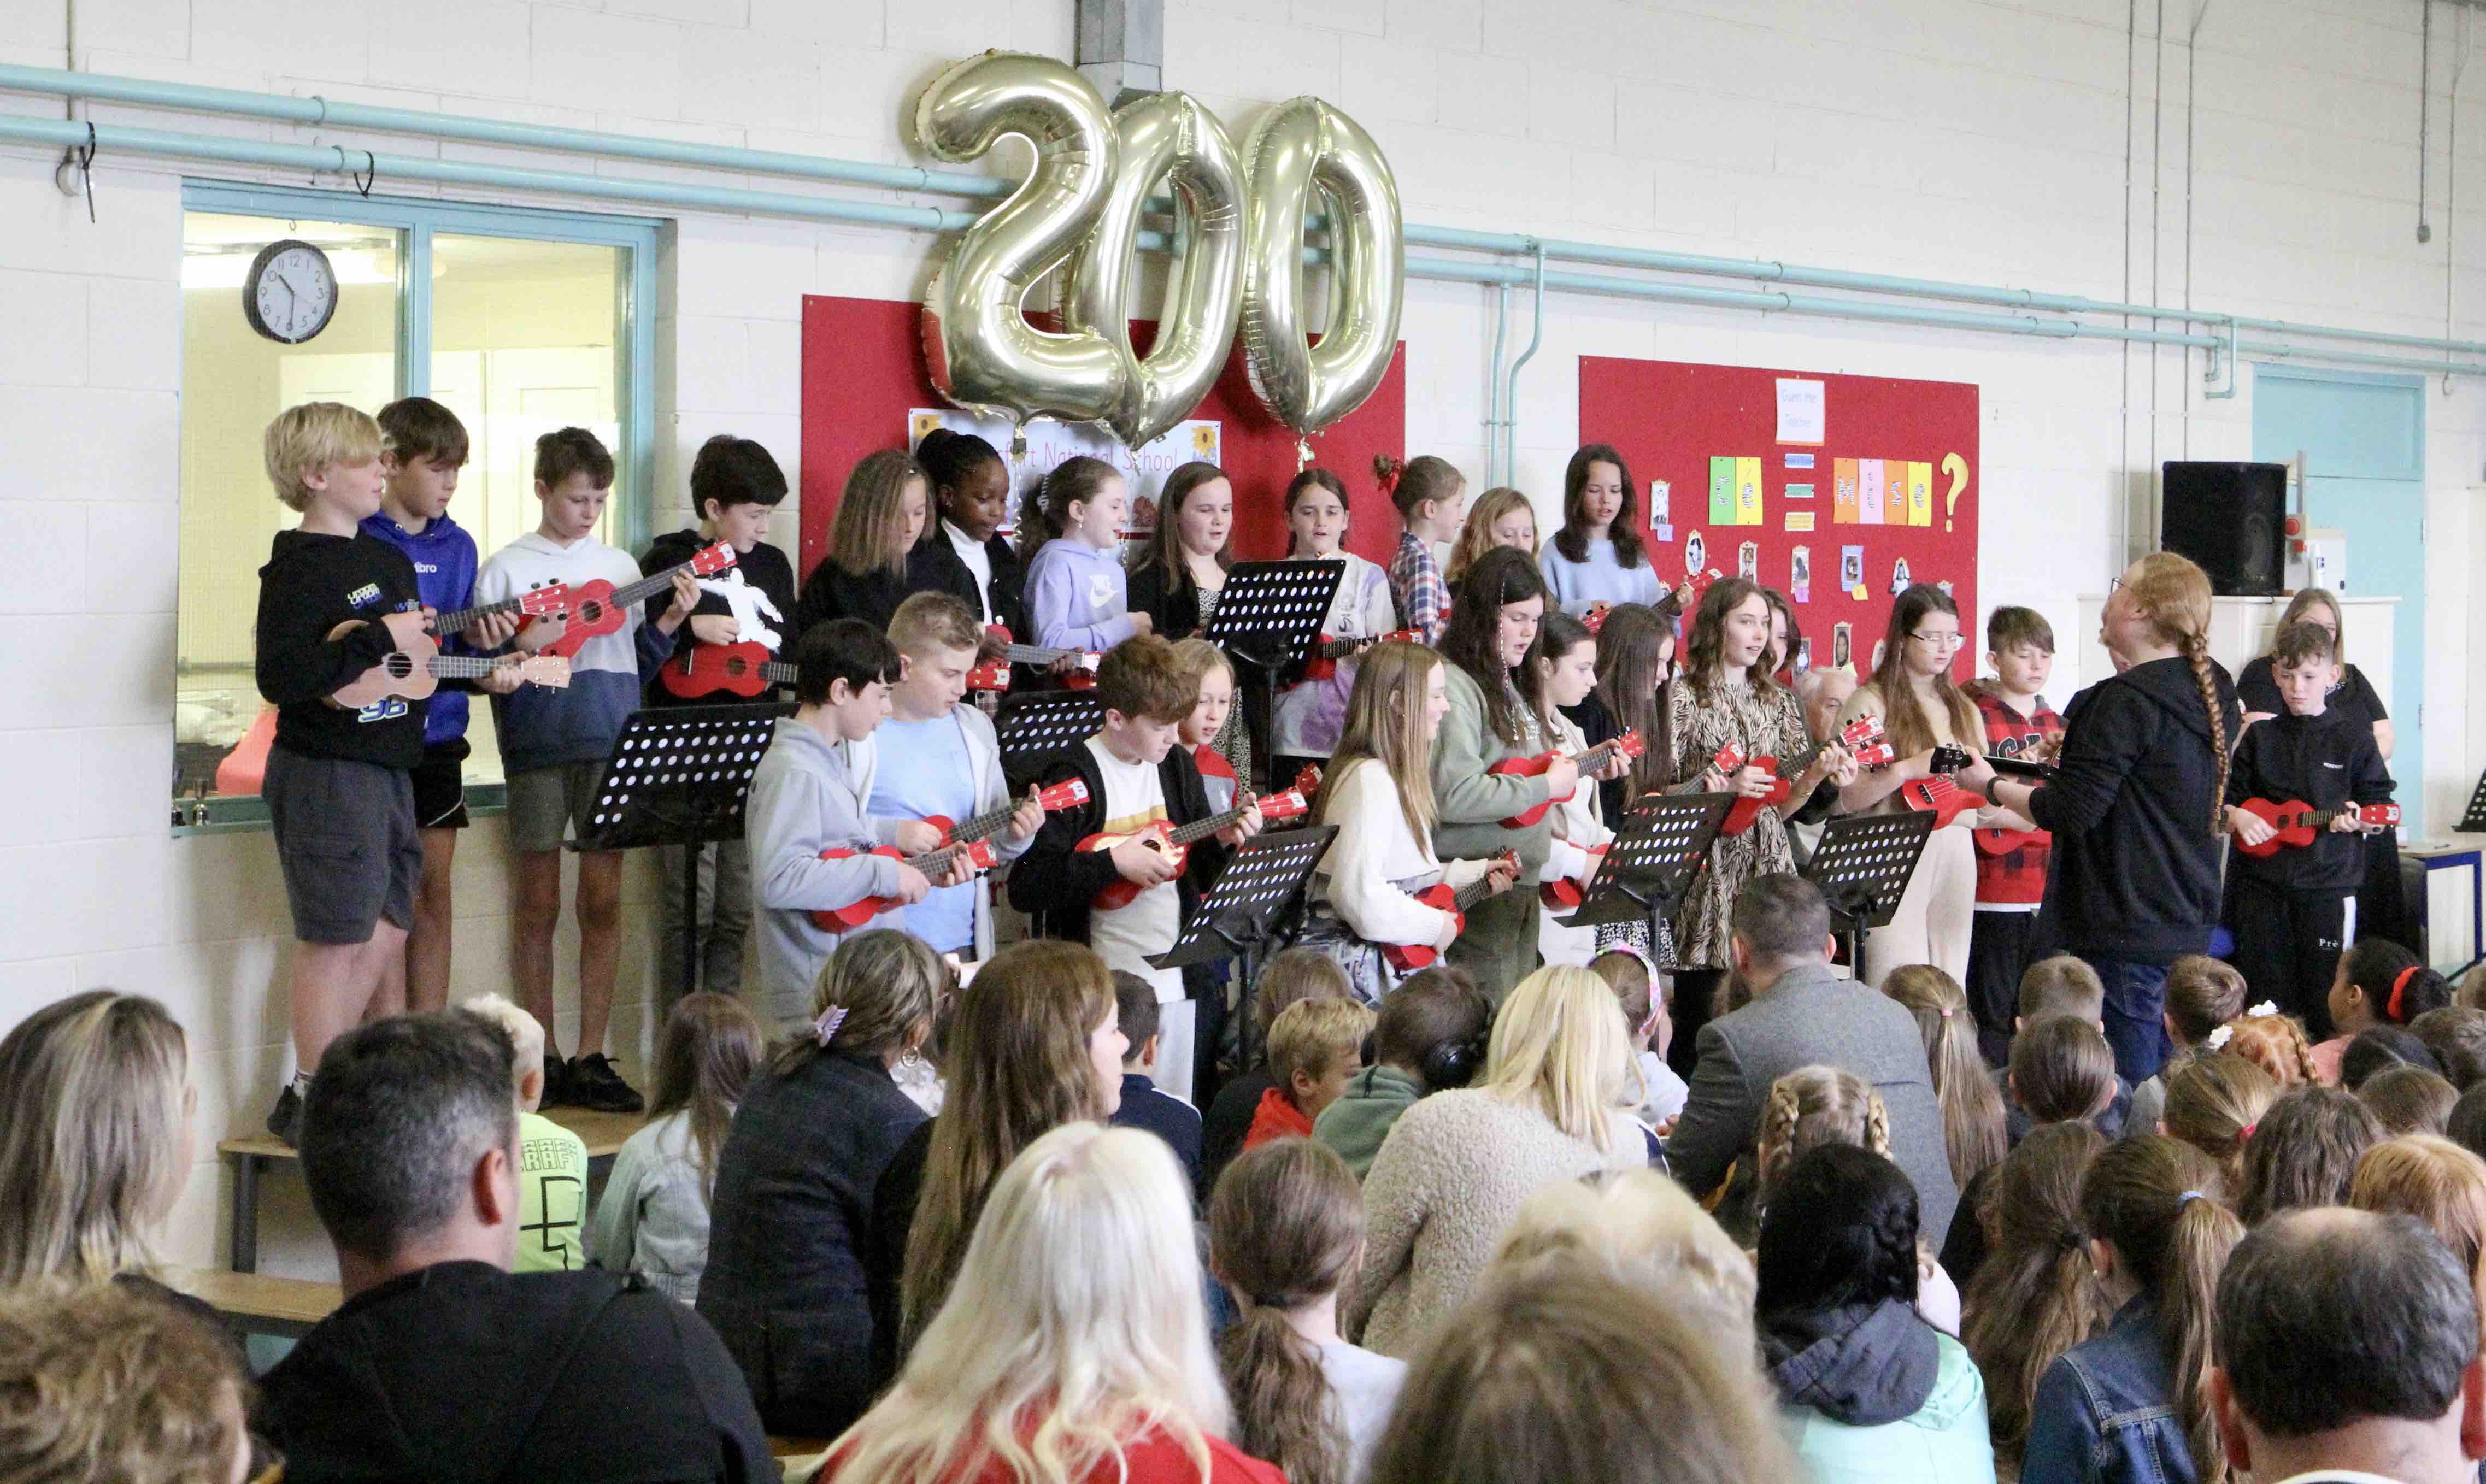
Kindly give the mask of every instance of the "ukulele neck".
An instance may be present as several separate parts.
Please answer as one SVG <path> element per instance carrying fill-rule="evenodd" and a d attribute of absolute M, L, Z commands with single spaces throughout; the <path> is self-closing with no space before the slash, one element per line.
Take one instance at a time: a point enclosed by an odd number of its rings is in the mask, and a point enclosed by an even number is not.
<path fill-rule="evenodd" d="M 1016 805 L 1012 804 L 980 814 L 953 827 L 951 837 L 953 844 L 968 844 L 989 838 L 1007 828 L 1014 815 Z"/>
<path fill-rule="evenodd" d="M 1453 893 L 1453 904 L 1459 911 L 1465 911 L 1493 893 L 1493 873 L 1489 868 L 1486 873 L 1465 887 L 1456 890 Z"/>
<path fill-rule="evenodd" d="M 521 599 L 511 599 L 438 614 L 432 620 L 433 632 L 442 636 L 461 633 L 492 616 L 520 611 Z"/>
<path fill-rule="evenodd" d="M 607 601 L 616 608 L 627 608 L 642 602 L 670 588 L 676 575 L 692 569 L 696 563 L 685 562 L 616 590 Z"/>
<path fill-rule="evenodd" d="M 502 669 L 519 662 L 519 657 L 513 656 L 499 659 L 466 656 L 435 655 L 428 660 L 427 669 L 433 677 L 448 679 L 472 679 L 487 677 Z"/>
<path fill-rule="evenodd" d="M 1213 835 L 1239 822 L 1252 808 L 1256 807 L 1257 801 L 1248 799 L 1235 809 L 1174 829 L 1166 837 L 1170 845 L 1186 845 Z"/>

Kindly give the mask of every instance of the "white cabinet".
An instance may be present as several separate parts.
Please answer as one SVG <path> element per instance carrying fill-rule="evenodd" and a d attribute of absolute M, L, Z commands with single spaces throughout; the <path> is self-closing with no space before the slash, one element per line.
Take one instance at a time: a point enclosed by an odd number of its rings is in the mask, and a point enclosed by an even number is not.
<path fill-rule="evenodd" d="M 2359 597 L 2341 599 L 2347 658 L 2358 667 L 2389 711 L 2397 709 L 2391 687 L 2396 597 Z M 2234 674 L 2268 649 L 2270 638 L 2289 601 L 2288 597 L 2215 597 L 2210 637 L 2211 654 Z M 2113 674 L 2113 667 L 2098 636 L 2105 598 L 2086 595 L 2080 600 L 2082 632 L 2071 645 L 2058 635 L 2058 678 L 2049 687 L 2049 699 L 2060 707 L 2074 691 Z M 2078 677 L 2062 675 L 2065 657 L 2077 657 Z"/>

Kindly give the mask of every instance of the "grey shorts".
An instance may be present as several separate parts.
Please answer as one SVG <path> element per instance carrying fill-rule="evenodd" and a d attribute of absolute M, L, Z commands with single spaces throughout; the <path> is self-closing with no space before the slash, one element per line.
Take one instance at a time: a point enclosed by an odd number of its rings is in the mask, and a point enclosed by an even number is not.
<path fill-rule="evenodd" d="M 572 833 L 572 826 L 582 827 L 591 816 L 596 789 L 608 766 L 600 760 L 557 765 L 511 775 L 506 779 L 507 821 L 512 847 L 523 852 L 560 851 Z"/>
<path fill-rule="evenodd" d="M 414 895 L 422 872 L 422 851 L 408 772 L 369 762 L 306 756 L 272 746 L 261 793 L 271 819 L 296 939 L 306 943 L 345 945 L 368 943 L 382 918 L 401 928 L 412 927 Z"/>

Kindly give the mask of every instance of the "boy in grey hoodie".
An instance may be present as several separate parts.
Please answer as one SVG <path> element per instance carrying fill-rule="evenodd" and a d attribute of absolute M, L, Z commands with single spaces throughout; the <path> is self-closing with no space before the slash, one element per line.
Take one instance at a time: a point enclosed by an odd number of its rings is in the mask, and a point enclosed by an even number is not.
<path fill-rule="evenodd" d="M 795 649 L 797 714 L 781 722 L 755 777 L 746 819 L 756 900 L 760 996 L 766 1016 L 776 1022 L 808 1016 L 816 976 L 846 933 L 818 926 L 812 915 L 879 896 L 891 904 L 852 930 L 903 925 L 897 907 L 922 900 L 933 885 L 957 885 L 972 873 L 962 860 L 936 879 L 902 859 L 870 852 L 893 845 L 900 857 L 920 855 L 940 846 L 939 830 L 919 820 L 872 819 L 865 811 L 878 765 L 872 734 L 890 710 L 888 688 L 900 674 L 899 656 L 885 635 L 861 619 L 840 619 L 806 632 Z M 849 858 L 822 859 L 822 851 L 841 848 L 858 852 Z"/>

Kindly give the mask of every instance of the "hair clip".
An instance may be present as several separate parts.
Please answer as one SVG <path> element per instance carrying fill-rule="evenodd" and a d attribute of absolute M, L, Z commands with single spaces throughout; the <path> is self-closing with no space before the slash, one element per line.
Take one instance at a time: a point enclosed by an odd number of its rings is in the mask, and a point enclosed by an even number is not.
<path fill-rule="evenodd" d="M 2279 1014 L 2279 1008 L 2274 1001 L 2264 1001 L 2248 1008 L 2244 1014 L 2249 1018 L 2261 1018 L 2274 1017 Z"/>
<path fill-rule="evenodd" d="M 2233 1027 L 2222 1024 L 2211 1031 L 2204 1043 L 2207 1050 L 2215 1053 L 2224 1048 L 2233 1036 Z"/>
<path fill-rule="evenodd" d="M 846 1007 L 833 1004 L 824 1010 L 814 1023 L 813 1029 L 818 1046 L 823 1049 L 828 1048 L 837 1031 L 847 1017 L 848 1011 Z"/>

